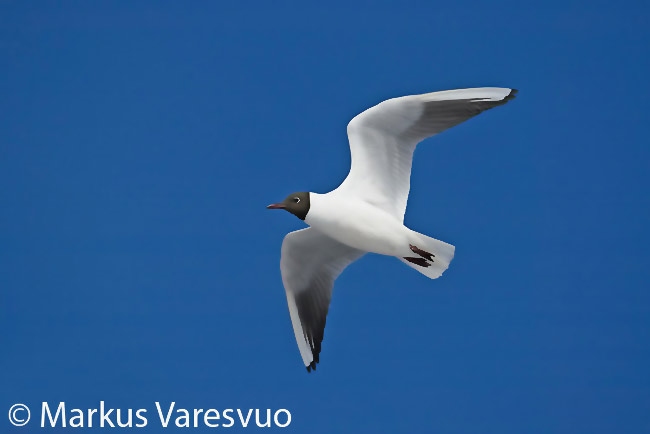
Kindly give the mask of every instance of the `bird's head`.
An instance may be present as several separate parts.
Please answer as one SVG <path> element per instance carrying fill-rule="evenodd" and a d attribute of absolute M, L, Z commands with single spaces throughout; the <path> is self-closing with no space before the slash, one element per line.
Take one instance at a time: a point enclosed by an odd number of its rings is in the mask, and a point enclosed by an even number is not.
<path fill-rule="evenodd" d="M 298 193 L 293 193 L 286 197 L 282 202 L 273 204 L 267 206 L 267 209 L 283 209 L 293 214 L 302 220 L 305 220 L 310 208 L 310 192 L 296 192 Z"/>

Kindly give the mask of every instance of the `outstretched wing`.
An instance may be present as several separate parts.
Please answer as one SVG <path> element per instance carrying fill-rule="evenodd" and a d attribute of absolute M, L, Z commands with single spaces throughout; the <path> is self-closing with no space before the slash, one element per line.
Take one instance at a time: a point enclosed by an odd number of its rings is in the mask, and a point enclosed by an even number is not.
<path fill-rule="evenodd" d="M 347 246 L 331 238 L 312 228 L 308 228 L 286 234 L 282 245 L 280 266 L 294 332 L 303 361 L 308 371 L 315 369 L 319 359 L 327 314 L 330 302 L 334 280 L 338 277 L 345 267 L 365 254 L 365 252 Z"/>
<path fill-rule="evenodd" d="M 351 171 L 338 190 L 359 196 L 403 220 L 410 187 L 410 178 L 412 158 L 416 145 L 425 138 L 430 137 L 458 124 L 488 109 L 501 105 L 514 98 L 517 91 L 509 88 L 472 88 L 437 92 L 419 95 L 406 96 L 387 100 L 363 112 L 352 119 L 347 128 L 351 151 Z"/>

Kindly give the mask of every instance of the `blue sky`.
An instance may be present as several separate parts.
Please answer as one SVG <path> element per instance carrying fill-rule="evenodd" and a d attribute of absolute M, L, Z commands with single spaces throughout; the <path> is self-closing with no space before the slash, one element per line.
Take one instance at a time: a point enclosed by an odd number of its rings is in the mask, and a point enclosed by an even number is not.
<path fill-rule="evenodd" d="M 22 401 L 37 411 L 41 401 L 64 401 L 73 408 L 96 408 L 100 399 L 117 408 L 153 408 L 156 400 L 188 408 L 288 408 L 293 416 L 290 433 L 634 433 L 650 431 L 650 228 L 648 119 L 650 26 L 648 2 L 445 2 L 334 4 L 322 9 L 299 3 L 66 2 L 66 6 L 12 1 L 0 4 L 0 343 L 0 411 Z M 346 270 L 336 283 L 318 372 L 307 375 L 294 341 L 279 270 L 280 247 L 283 235 L 304 225 L 291 215 L 263 209 L 294 191 L 328 192 L 344 178 L 350 165 L 345 125 L 357 113 L 389 97 L 476 85 L 520 88 L 519 98 L 423 143 L 416 151 L 406 225 L 455 245 L 457 254 L 448 273 L 432 282 L 392 258 L 369 255 Z M 3 415 L 2 431 L 14 429 Z M 33 421 L 23 432 L 39 431 Z"/>

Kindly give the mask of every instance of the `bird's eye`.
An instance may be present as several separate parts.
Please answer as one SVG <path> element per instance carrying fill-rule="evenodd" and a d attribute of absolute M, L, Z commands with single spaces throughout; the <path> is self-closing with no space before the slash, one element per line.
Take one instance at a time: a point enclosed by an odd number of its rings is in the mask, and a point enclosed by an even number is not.
<path fill-rule="evenodd" d="M 293 200 L 295 203 L 299 203 L 300 202 L 300 198 L 298 197 L 294 197 Z"/>

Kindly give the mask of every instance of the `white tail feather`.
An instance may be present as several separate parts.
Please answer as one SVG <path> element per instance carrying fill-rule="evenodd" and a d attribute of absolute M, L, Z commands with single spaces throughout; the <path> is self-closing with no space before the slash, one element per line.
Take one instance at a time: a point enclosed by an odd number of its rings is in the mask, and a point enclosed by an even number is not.
<path fill-rule="evenodd" d="M 432 261 L 427 260 L 426 262 L 430 266 L 424 266 L 413 263 L 401 257 L 398 258 L 407 265 L 428 277 L 432 279 L 439 278 L 448 267 L 454 256 L 455 248 L 453 245 L 444 242 L 418 233 L 417 234 L 417 239 L 413 241 L 413 245 L 426 252 L 433 254 L 434 256 Z M 412 257 L 417 258 L 422 257 L 417 254 L 413 253 Z"/>

